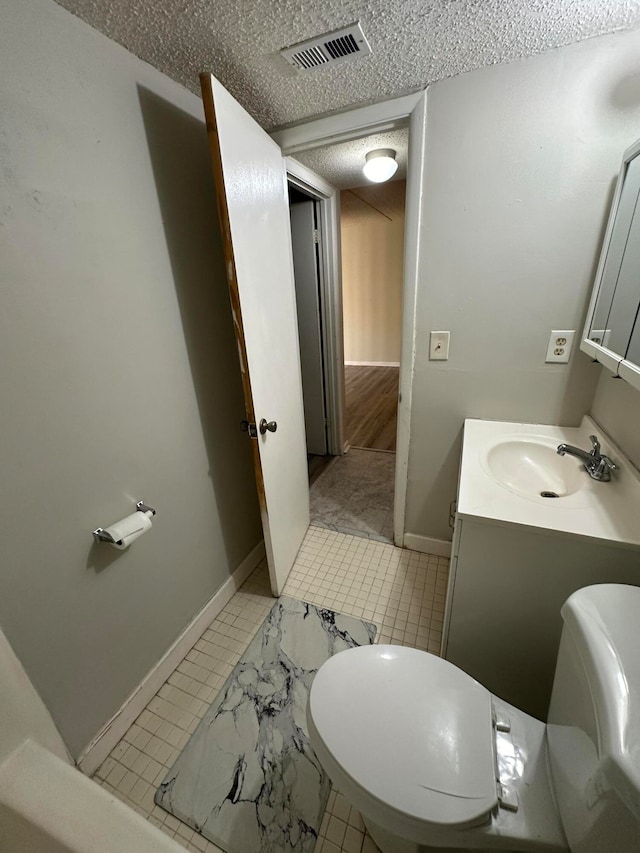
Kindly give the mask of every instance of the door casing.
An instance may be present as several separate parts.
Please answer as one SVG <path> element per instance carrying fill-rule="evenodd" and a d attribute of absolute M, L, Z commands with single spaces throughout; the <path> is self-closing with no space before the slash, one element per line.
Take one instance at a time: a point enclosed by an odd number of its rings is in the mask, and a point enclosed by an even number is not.
<path fill-rule="evenodd" d="M 297 153 L 359 138 L 409 125 L 409 142 L 405 223 L 402 330 L 395 481 L 394 514 L 394 541 L 397 546 L 404 547 L 406 504 L 411 432 L 411 411 L 415 348 L 417 292 L 422 260 L 419 239 L 422 223 L 421 201 L 425 184 L 427 89 L 413 94 L 313 120 L 271 134 L 287 158 L 287 169 L 290 179 L 299 175 L 301 180 L 309 182 L 306 191 L 312 191 L 315 183 L 324 183 L 324 203 L 320 206 L 327 219 L 323 249 L 326 254 L 325 275 L 327 279 L 325 291 L 328 400 L 330 412 L 339 413 L 339 439 L 343 448 L 342 427 L 344 416 L 344 359 L 342 329 L 343 320 L 340 263 L 339 196 L 337 191 L 301 164 L 291 158 Z M 329 443 L 338 436 L 329 416 Z"/>

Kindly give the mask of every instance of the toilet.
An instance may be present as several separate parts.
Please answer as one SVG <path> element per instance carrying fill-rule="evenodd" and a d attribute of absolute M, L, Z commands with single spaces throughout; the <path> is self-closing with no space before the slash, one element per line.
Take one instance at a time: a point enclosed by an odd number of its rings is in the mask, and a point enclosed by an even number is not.
<path fill-rule="evenodd" d="M 640 848 L 640 588 L 612 583 L 583 588 L 571 595 L 562 608 L 563 627 L 547 725 L 503 701 L 450 662 L 423 651 L 388 644 L 359 647 L 336 654 L 320 667 L 310 690 L 307 719 L 311 744 L 335 786 L 361 813 L 368 830 L 383 853 L 418 853 L 422 851 L 578 851 L 582 853 L 626 853 Z"/>

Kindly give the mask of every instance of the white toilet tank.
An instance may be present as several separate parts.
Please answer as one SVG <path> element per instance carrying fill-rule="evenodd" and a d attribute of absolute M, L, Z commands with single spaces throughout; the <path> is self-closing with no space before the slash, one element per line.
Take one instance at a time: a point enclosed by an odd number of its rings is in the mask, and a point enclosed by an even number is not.
<path fill-rule="evenodd" d="M 561 611 L 564 622 L 548 719 L 547 735 L 552 779 L 559 810 L 572 853 L 637 852 L 640 848 L 640 588 L 615 584 L 603 584 L 580 589 L 568 599 Z"/>

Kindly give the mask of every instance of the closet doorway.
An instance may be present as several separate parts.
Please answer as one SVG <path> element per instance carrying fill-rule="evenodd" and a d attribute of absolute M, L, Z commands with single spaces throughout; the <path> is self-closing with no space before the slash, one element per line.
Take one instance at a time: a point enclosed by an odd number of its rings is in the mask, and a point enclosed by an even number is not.
<path fill-rule="evenodd" d="M 290 183 L 288 188 L 299 341 L 309 479 L 311 485 L 334 457 L 329 453 L 328 426 L 329 422 L 324 339 L 326 335 L 323 311 L 325 297 L 323 291 L 324 270 L 321 250 L 321 202 L 307 191 Z"/>

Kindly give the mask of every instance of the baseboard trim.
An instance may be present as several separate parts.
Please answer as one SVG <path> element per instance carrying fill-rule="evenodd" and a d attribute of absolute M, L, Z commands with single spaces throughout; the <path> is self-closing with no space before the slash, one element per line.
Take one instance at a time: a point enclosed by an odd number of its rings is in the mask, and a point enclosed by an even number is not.
<path fill-rule="evenodd" d="M 265 542 L 261 541 L 249 554 L 186 627 L 162 657 L 152 668 L 109 721 L 102 728 L 77 759 L 77 765 L 82 772 L 90 776 L 98 769 L 132 724 L 201 635 L 259 563 L 265 554 Z"/>
<path fill-rule="evenodd" d="M 345 361 L 345 366 L 357 366 L 390 367 L 400 367 L 400 362 L 387 362 L 365 361 Z"/>
<path fill-rule="evenodd" d="M 451 541 L 437 539 L 409 533 L 405 533 L 403 545 L 407 549 L 438 556 L 446 557 L 450 557 L 451 553 Z"/>

